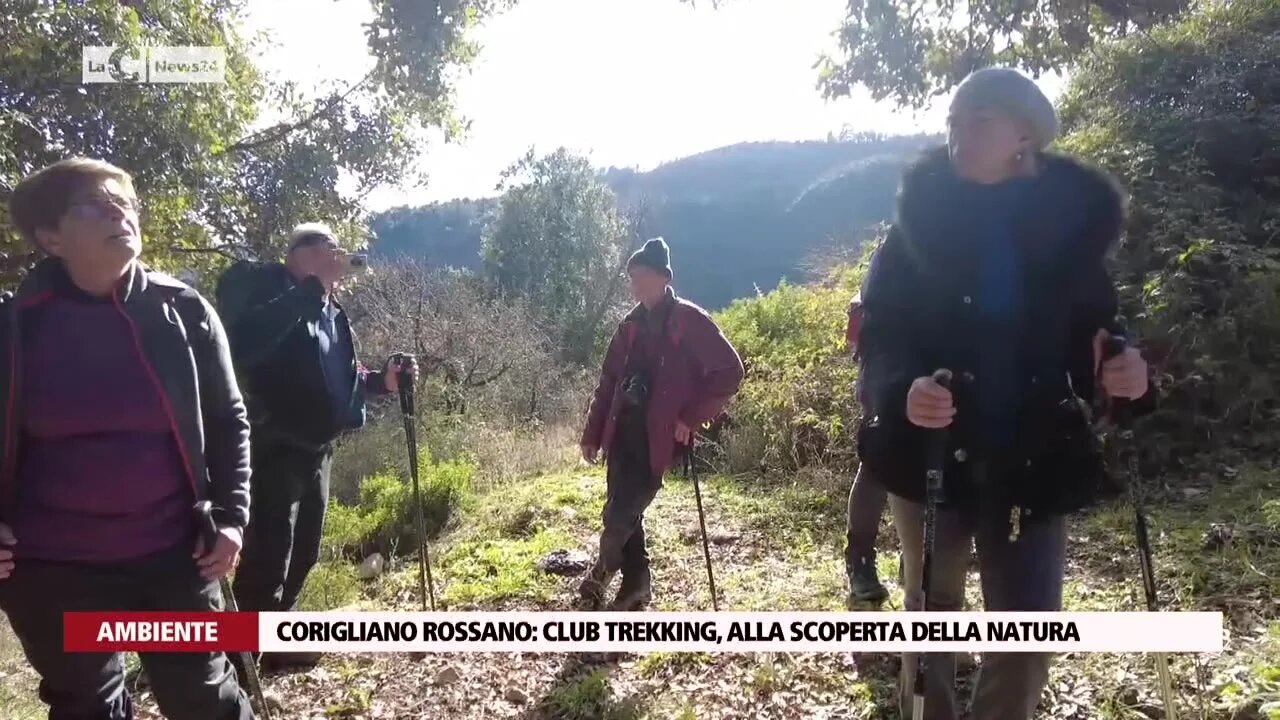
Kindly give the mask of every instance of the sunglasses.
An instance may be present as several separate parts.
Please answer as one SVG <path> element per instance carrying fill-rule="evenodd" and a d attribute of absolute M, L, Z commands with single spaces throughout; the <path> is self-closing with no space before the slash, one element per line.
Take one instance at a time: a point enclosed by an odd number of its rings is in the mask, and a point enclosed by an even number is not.
<path fill-rule="evenodd" d="M 308 233 L 295 239 L 291 245 L 289 250 L 325 245 L 331 246 L 334 250 L 338 249 L 338 245 L 337 240 L 327 235 L 320 233 Z"/>

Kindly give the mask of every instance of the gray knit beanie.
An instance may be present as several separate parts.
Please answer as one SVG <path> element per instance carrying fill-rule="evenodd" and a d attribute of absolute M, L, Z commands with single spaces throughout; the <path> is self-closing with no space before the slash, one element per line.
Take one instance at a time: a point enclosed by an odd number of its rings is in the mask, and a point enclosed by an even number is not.
<path fill-rule="evenodd" d="M 1030 78 L 1016 70 L 1005 68 L 986 68 L 972 73 L 958 86 L 951 103 L 952 110 L 960 106 L 993 108 L 1025 123 L 1031 130 L 1036 149 L 1043 151 L 1057 136 L 1059 126 L 1055 110 L 1051 102 Z"/>

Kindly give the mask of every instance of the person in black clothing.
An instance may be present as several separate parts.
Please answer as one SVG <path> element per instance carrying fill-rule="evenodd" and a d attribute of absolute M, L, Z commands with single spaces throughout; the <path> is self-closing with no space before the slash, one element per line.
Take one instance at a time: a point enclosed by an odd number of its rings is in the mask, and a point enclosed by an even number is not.
<path fill-rule="evenodd" d="M 381 371 L 366 371 L 355 356 L 355 339 L 347 317 L 333 292 L 352 265 L 328 226 L 304 223 L 291 234 L 286 262 L 259 265 L 231 291 L 225 275 L 218 297 L 229 332 L 233 359 L 244 387 L 252 429 L 252 510 L 240 566 L 233 581 L 236 599 L 242 611 L 287 611 L 294 608 L 309 572 L 318 559 L 329 490 L 329 476 L 334 440 L 344 431 L 361 428 L 366 420 L 366 397 L 398 392 L 400 381 L 411 382 L 417 366 L 411 359 L 402 364 L 394 354 Z"/>
<path fill-rule="evenodd" d="M 1053 107 L 1030 79 L 1013 70 L 987 69 L 970 76 L 957 90 L 951 105 L 947 146 L 928 153 L 904 174 L 894 226 L 873 258 L 863 290 L 863 380 L 868 408 L 858 431 L 861 463 L 886 486 L 903 550 L 908 609 L 920 609 L 925 447 L 933 430 L 947 428 L 948 443 L 927 610 L 961 610 L 971 542 L 976 542 L 985 609 L 995 611 L 1055 611 L 1061 608 L 1067 534 L 1066 516 L 1118 490 L 1106 473 L 1090 423 L 1103 397 L 1132 400 L 1135 414 L 1151 410 L 1155 396 L 1144 359 L 1134 347 L 1103 363 L 1100 346 L 1108 336 L 1122 336 L 1116 292 L 1105 267 L 1105 257 L 1119 236 L 1125 215 L 1122 195 L 1106 175 L 1075 160 L 1046 150 L 1058 127 Z M 1049 674 L 1049 654 L 996 653 L 985 656 L 971 703 L 973 720 L 1027 720 L 1033 716 Z M 955 656 L 939 653 L 927 662 L 925 718 L 952 720 L 960 715 L 954 684 Z M 902 665 L 903 708 L 909 708 L 916 659 L 908 654 Z M 942 367 L 954 373 L 949 391 L 929 377 Z"/>
<path fill-rule="evenodd" d="M 888 590 L 879 580 L 876 565 L 876 542 L 881 517 L 887 505 L 888 495 L 883 485 L 863 467 L 859 466 L 850 489 L 847 503 L 845 565 L 849 586 L 846 606 L 852 610 L 864 604 L 879 605 L 889 596 Z M 859 349 L 860 332 L 863 312 L 860 295 L 850 301 L 846 329 L 846 344 L 853 359 L 861 364 L 862 356 Z M 859 407 L 865 412 L 866 402 L 863 391 L 860 372 L 856 392 Z"/>

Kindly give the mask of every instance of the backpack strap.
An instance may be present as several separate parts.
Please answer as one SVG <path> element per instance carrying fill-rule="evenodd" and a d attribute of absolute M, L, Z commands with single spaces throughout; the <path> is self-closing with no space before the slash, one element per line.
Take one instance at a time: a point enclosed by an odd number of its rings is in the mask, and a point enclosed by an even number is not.
<path fill-rule="evenodd" d="M 861 328 L 863 323 L 864 311 L 859 297 L 852 300 L 849 304 L 846 329 L 846 339 L 847 347 L 854 359 L 860 359 L 860 349 L 859 345 Z"/>

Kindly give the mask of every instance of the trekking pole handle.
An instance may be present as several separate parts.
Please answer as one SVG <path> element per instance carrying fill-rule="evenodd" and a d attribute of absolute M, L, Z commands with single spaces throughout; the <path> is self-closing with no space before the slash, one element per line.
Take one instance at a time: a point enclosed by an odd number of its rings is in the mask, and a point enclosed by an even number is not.
<path fill-rule="evenodd" d="M 408 415 L 412 415 L 414 411 L 413 395 L 414 391 L 413 382 L 406 382 L 409 378 L 409 373 L 405 364 L 414 360 L 415 355 L 411 353 L 396 352 L 390 358 L 390 362 L 399 364 L 398 374 L 400 382 L 398 386 L 402 412 Z"/>
<path fill-rule="evenodd" d="M 933 467 L 941 471 L 943 459 L 945 455 L 947 439 L 947 429 L 942 429 L 933 433 L 933 450 L 934 456 L 929 459 L 934 461 Z M 931 376 L 933 382 L 950 392 L 953 378 L 952 370 L 941 368 L 934 371 Z"/>
<path fill-rule="evenodd" d="M 1132 410 L 1129 399 L 1121 398 L 1110 398 L 1111 406 L 1111 414 L 1114 422 L 1122 429 L 1127 429 L 1132 421 Z M 1128 346 L 1127 340 L 1124 336 L 1110 335 L 1102 341 L 1102 361 L 1106 362 L 1124 353 Z"/>
<path fill-rule="evenodd" d="M 936 491 L 941 492 L 941 477 L 945 466 L 948 437 L 946 428 L 931 432 L 928 443 L 927 468 L 927 478 L 930 484 L 936 483 Z M 933 372 L 931 378 L 935 383 L 945 389 L 950 390 L 953 377 L 952 370 L 941 368 Z"/>
<path fill-rule="evenodd" d="M 945 389 L 950 390 L 953 374 L 949 369 L 941 368 L 934 371 L 931 377 L 933 381 Z"/>
<path fill-rule="evenodd" d="M 208 500 L 203 500 L 195 504 L 195 512 L 198 525 L 199 536 L 203 542 L 205 553 L 210 552 L 217 540 L 218 528 L 212 516 L 212 503 Z"/>
<path fill-rule="evenodd" d="M 395 363 L 399 365 L 397 372 L 402 379 L 409 375 L 408 364 L 415 360 L 416 356 L 412 353 L 406 353 L 398 352 L 391 355 L 390 362 Z"/>

